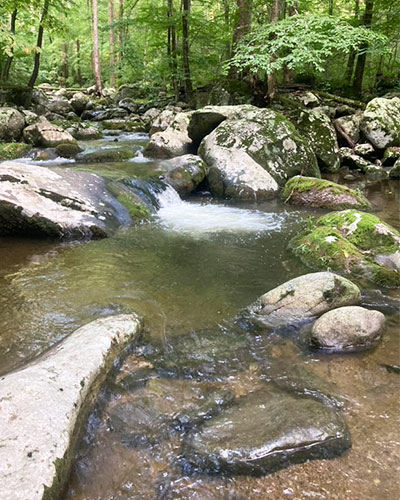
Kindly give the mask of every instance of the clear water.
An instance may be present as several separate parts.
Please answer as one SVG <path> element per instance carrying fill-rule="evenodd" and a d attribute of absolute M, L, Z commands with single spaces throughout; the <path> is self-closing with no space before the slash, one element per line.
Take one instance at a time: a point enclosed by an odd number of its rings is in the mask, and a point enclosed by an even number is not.
<path fill-rule="evenodd" d="M 170 189 L 160 197 L 161 208 L 153 222 L 121 230 L 109 239 L 82 244 L 69 244 L 0 238 L 0 373 L 14 369 L 43 352 L 81 325 L 101 316 L 134 310 L 145 317 L 144 347 L 171 351 L 183 334 L 204 330 L 221 334 L 232 325 L 232 318 L 261 294 L 281 283 L 309 271 L 287 250 L 288 240 L 306 224 L 309 215 L 321 215 L 322 211 L 292 208 L 276 200 L 257 205 L 217 202 L 202 194 L 185 203 Z M 400 365 L 398 335 L 400 323 L 396 310 L 400 303 L 399 291 L 379 289 L 368 283 L 359 283 L 363 288 L 363 303 L 386 312 L 389 321 L 383 340 L 373 352 L 348 356 L 325 356 L 304 349 L 301 340 L 288 334 L 270 336 L 252 335 L 249 351 L 255 360 L 265 356 L 274 361 L 274 374 L 293 366 L 305 368 L 334 385 L 345 402 L 344 410 L 353 440 L 352 450 L 343 457 L 330 461 L 322 460 L 294 466 L 263 478 L 189 476 L 176 466 L 181 444 L 179 435 L 145 446 L 127 447 L 118 431 L 110 431 L 108 416 L 120 404 L 130 404 L 144 392 L 140 372 L 152 372 L 151 364 L 140 349 L 125 359 L 119 371 L 102 393 L 78 453 L 66 498 L 78 500 L 134 499 L 149 500 L 250 500 L 262 498 L 391 499 L 399 497 L 399 440 L 397 434 L 400 422 L 398 407 L 399 375 L 386 369 L 384 365 Z M 70 164 L 65 167 L 97 171 L 122 178 L 137 175 L 144 177 L 157 171 L 157 164 L 139 156 L 145 138 L 128 136 L 123 139 L 139 150 L 135 160 L 121 164 L 83 165 Z M 367 194 L 375 204 L 378 215 L 398 227 L 398 184 L 380 183 L 368 188 Z M 226 383 L 239 397 L 261 383 L 256 369 L 237 370 L 228 360 L 218 360 L 233 371 Z M 127 393 L 120 390 L 121 379 L 136 375 L 134 385 Z M 108 138 L 89 147 L 108 146 L 113 138 Z"/>

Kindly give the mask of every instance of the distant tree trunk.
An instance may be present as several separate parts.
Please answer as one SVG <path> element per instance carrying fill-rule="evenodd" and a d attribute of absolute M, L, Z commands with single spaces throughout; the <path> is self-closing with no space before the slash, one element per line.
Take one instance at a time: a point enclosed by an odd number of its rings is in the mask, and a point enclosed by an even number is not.
<path fill-rule="evenodd" d="M 190 70 L 190 54 L 189 31 L 189 20 L 191 5 L 191 0 L 182 0 L 182 41 L 183 59 L 184 81 L 185 94 L 186 100 L 190 103 L 194 103 L 194 96 L 193 87 Z"/>
<path fill-rule="evenodd" d="M 97 94 L 101 96 L 102 90 L 101 70 L 100 65 L 99 42 L 98 31 L 98 0 L 92 0 L 93 18 L 93 66 L 96 88 Z"/>
<path fill-rule="evenodd" d="M 347 65 L 345 77 L 345 82 L 351 82 L 353 74 L 355 58 L 356 58 L 356 52 L 354 49 L 350 49 Z M 355 24 L 358 26 L 359 22 L 359 20 L 360 0 L 355 0 L 354 15 Z"/>
<path fill-rule="evenodd" d="M 115 15 L 114 8 L 114 0 L 109 0 L 108 7 L 109 36 L 110 63 L 110 86 L 114 88 L 116 84 L 115 71 L 115 42 L 114 19 Z"/>
<path fill-rule="evenodd" d="M 68 45 L 67 43 L 63 43 L 62 50 L 63 54 L 62 63 L 62 85 L 66 87 L 68 77 L 69 77 L 68 56 Z"/>
<path fill-rule="evenodd" d="M 119 0 L 119 27 L 118 34 L 119 44 L 118 57 L 118 61 L 121 62 L 123 53 L 123 47 L 124 31 L 123 27 L 124 11 L 124 0 Z"/>
<path fill-rule="evenodd" d="M 224 16 L 226 27 L 229 33 L 230 21 L 230 5 L 229 0 L 223 0 L 224 14 Z M 225 59 L 230 59 L 231 55 L 231 44 L 228 40 L 226 43 L 225 54 Z"/>
<path fill-rule="evenodd" d="M 292 69 L 288 69 L 286 65 L 284 67 L 284 81 L 286 85 L 289 85 L 293 83 L 294 77 L 294 70 Z M 298 14 L 299 10 L 299 5 L 298 1 L 293 2 L 288 8 L 288 16 L 291 17 Z"/>
<path fill-rule="evenodd" d="M 246 34 L 250 32 L 252 21 L 252 16 L 253 0 L 236 0 L 237 7 L 235 17 L 235 23 L 233 31 L 233 54 L 235 53 L 236 47 L 238 43 Z M 231 67 L 228 75 L 232 78 L 238 78 L 237 70 L 233 67 Z"/>
<path fill-rule="evenodd" d="M 169 21 L 168 32 L 168 50 L 167 48 L 168 55 L 171 74 L 171 79 L 172 87 L 174 91 L 175 99 L 177 102 L 179 99 L 179 89 L 177 77 L 177 70 L 178 66 L 177 61 L 177 50 L 176 27 L 174 17 L 174 0 L 168 0 L 168 17 Z"/>
<path fill-rule="evenodd" d="M 82 79 L 81 60 L 80 41 L 78 38 L 76 41 L 76 46 L 77 66 L 77 80 L 79 85 L 81 86 L 82 84 L 83 79 Z"/>
<path fill-rule="evenodd" d="M 12 55 L 8 55 L 5 66 L 2 73 L 2 78 L 4 81 L 8 80 L 9 76 L 9 74 L 13 60 L 13 54 L 14 50 L 12 46 L 11 51 Z M 10 31 L 12 35 L 15 35 L 16 29 L 16 23 L 17 13 L 18 13 L 17 9 L 14 9 L 11 16 Z"/>
<path fill-rule="evenodd" d="M 268 98 L 273 101 L 277 95 L 277 77 L 275 72 L 268 74 Z M 279 21 L 280 17 L 282 4 L 282 0 L 273 0 L 271 11 L 270 20 L 271 23 L 275 23 Z"/>
<path fill-rule="evenodd" d="M 46 19 L 48 14 L 50 0 L 44 0 L 44 4 L 39 26 L 38 33 L 35 56 L 34 59 L 34 66 L 32 74 L 30 79 L 27 86 L 33 89 L 35 83 L 38 76 L 40 65 L 40 59 L 41 51 L 43 43 L 44 23 Z"/>
<path fill-rule="evenodd" d="M 333 16 L 334 4 L 334 0 L 329 0 L 328 9 L 328 14 L 329 16 Z"/>
<path fill-rule="evenodd" d="M 353 86 L 353 92 L 356 97 L 360 97 L 362 93 L 362 88 L 364 72 L 366 60 L 366 51 L 368 46 L 365 42 L 360 48 L 357 60 L 354 77 Z M 366 0 L 365 5 L 365 10 L 362 24 L 367 28 L 371 28 L 373 14 L 374 0 Z"/>

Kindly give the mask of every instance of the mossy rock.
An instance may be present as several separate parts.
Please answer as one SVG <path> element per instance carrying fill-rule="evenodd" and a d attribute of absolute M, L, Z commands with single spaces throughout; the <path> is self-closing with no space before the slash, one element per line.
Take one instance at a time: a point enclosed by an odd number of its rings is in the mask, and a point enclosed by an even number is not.
<path fill-rule="evenodd" d="M 108 189 L 116 198 L 128 211 L 130 215 L 133 220 L 138 222 L 151 219 L 152 218 L 152 214 L 148 207 L 139 199 L 139 197 L 125 186 L 118 182 L 108 182 Z"/>
<path fill-rule="evenodd" d="M 363 194 L 359 192 L 327 180 L 300 176 L 296 176 L 288 180 L 282 192 L 282 199 L 292 204 L 304 205 L 323 208 L 340 210 L 348 208 L 370 208 L 370 204 Z"/>
<path fill-rule="evenodd" d="M 74 143 L 62 143 L 55 147 L 55 149 L 56 155 L 65 158 L 73 158 L 77 156 L 81 151 L 82 153 L 82 149 L 78 144 Z"/>
<path fill-rule="evenodd" d="M 77 161 L 84 163 L 118 162 L 127 160 L 135 156 L 135 153 L 133 149 L 128 147 L 115 147 L 117 148 L 100 149 L 95 151 L 83 152 L 77 156 Z"/>
<path fill-rule="evenodd" d="M 143 123 L 139 121 L 132 121 L 121 119 L 115 118 L 117 119 L 103 120 L 100 125 L 105 129 L 110 130 L 120 130 L 130 132 L 134 131 L 139 132 L 145 132 L 145 127 Z"/>
<path fill-rule="evenodd" d="M 13 160 L 22 157 L 27 154 L 32 147 L 32 145 L 24 143 L 0 143 L 0 161 Z"/>
<path fill-rule="evenodd" d="M 396 261 L 395 257 L 400 250 L 400 235 L 396 230 L 373 215 L 353 210 L 347 210 L 340 212 L 335 212 L 322 217 L 316 221 L 315 225 L 292 239 L 290 243 L 291 249 L 305 264 L 314 269 L 321 270 L 332 270 L 369 279 L 384 286 L 400 287 L 400 269 L 386 263 Z"/>

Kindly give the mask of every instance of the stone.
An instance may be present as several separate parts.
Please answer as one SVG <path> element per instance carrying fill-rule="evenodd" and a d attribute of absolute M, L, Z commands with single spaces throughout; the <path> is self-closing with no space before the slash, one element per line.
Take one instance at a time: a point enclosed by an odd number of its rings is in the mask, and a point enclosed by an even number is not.
<path fill-rule="evenodd" d="M 340 167 L 339 148 L 335 129 L 329 117 L 324 112 L 321 107 L 310 109 L 301 109 L 293 120 L 299 133 L 305 138 L 318 158 L 321 170 L 333 173 L 338 171 Z"/>
<path fill-rule="evenodd" d="M 135 314 L 128 314 L 99 319 L 84 326 L 59 343 L 39 359 L 24 368 L 1 377 L 0 382 L 0 461 L 1 495 L 3 499 L 14 500 L 41 500 L 45 498 L 61 498 L 68 479 L 72 461 L 86 420 L 101 385 L 112 366 L 115 359 L 126 345 L 134 340 L 141 332 L 141 322 Z"/>
<path fill-rule="evenodd" d="M 282 115 L 269 109 L 259 109 L 252 106 L 237 106 L 246 117 L 239 119 L 228 119 L 224 121 L 202 141 L 199 150 L 199 154 L 206 162 L 210 168 L 210 172 L 220 170 L 222 174 L 232 169 L 233 172 L 240 167 L 237 163 L 236 152 L 241 151 L 239 160 L 253 166 L 252 171 L 256 170 L 256 164 L 263 168 L 278 185 L 284 185 L 287 179 L 300 173 L 314 177 L 320 177 L 320 173 L 315 155 L 304 139 L 299 134 L 292 123 Z M 225 175 L 219 175 L 222 182 Z M 233 161 L 229 163 L 229 154 Z M 230 186 L 223 185 L 225 189 Z"/>
<path fill-rule="evenodd" d="M 142 119 L 148 128 L 149 130 L 152 122 L 153 123 L 161 112 L 161 110 L 157 108 L 150 108 L 142 115 Z"/>
<path fill-rule="evenodd" d="M 144 123 L 139 120 L 124 119 L 118 118 L 108 120 L 104 120 L 100 123 L 104 129 L 111 130 L 119 130 L 133 132 L 131 131 L 140 132 L 145 131 Z"/>
<path fill-rule="evenodd" d="M 39 120 L 39 116 L 35 113 L 31 111 L 27 110 L 23 110 L 22 113 L 24 116 L 25 121 L 25 125 L 28 126 L 37 123 Z"/>
<path fill-rule="evenodd" d="M 10 160 L 14 160 L 23 157 L 28 153 L 31 148 L 31 144 L 19 143 L 0 143 L 0 162 Z"/>
<path fill-rule="evenodd" d="M 260 475 L 273 472 L 294 463 L 299 463 L 314 459 L 332 458 L 341 454 L 351 446 L 351 439 L 344 419 L 335 409 L 325 406 L 319 401 L 276 390 L 260 390 L 240 399 L 237 403 L 203 425 L 200 429 L 189 434 L 184 444 L 183 453 L 184 458 L 196 471 L 216 473 L 226 472 L 233 475 L 241 474 Z"/>
<path fill-rule="evenodd" d="M 90 99 L 88 95 L 83 93 L 84 92 L 76 92 L 70 101 L 71 106 L 75 113 L 80 116 L 86 108 L 88 104 Z"/>
<path fill-rule="evenodd" d="M 314 269 L 324 269 L 328 268 L 342 273 L 369 279 L 384 286 L 400 286 L 400 268 L 396 267 L 396 259 L 390 257 L 400 251 L 400 233 L 389 225 L 374 215 L 355 210 L 346 210 L 338 212 L 333 212 L 320 218 L 310 227 L 292 239 L 290 245 L 293 251 L 305 264 Z"/>
<path fill-rule="evenodd" d="M 17 110 L 13 108 L 9 107 L 0 107 L 0 141 L 9 142 L 16 141 L 20 139 L 22 134 L 23 129 L 25 125 L 25 120 L 23 114 Z"/>
<path fill-rule="evenodd" d="M 289 179 L 282 192 L 282 199 L 286 202 L 293 204 L 337 210 L 352 208 L 364 209 L 372 207 L 369 202 L 362 193 L 349 188 L 324 179 L 317 179 L 309 177 L 296 176 Z"/>
<path fill-rule="evenodd" d="M 389 173 L 389 177 L 393 179 L 400 179 L 400 159 L 398 159 L 395 163 L 393 167 L 390 169 Z"/>
<path fill-rule="evenodd" d="M 36 146 L 47 147 L 55 147 L 59 144 L 66 143 L 74 143 L 75 141 L 71 134 L 65 131 L 60 127 L 50 123 L 45 117 L 41 117 L 38 123 L 29 126 L 24 129 L 23 134 L 25 142 L 31 143 Z"/>
<path fill-rule="evenodd" d="M 64 99 L 56 99 L 58 100 L 49 101 L 48 105 L 47 103 L 47 108 L 49 112 L 54 113 L 65 116 L 70 112 L 74 110 L 68 100 Z"/>
<path fill-rule="evenodd" d="M 92 126 L 88 126 L 90 127 L 78 127 L 70 131 L 71 135 L 77 140 L 85 141 L 92 140 L 101 139 L 103 136 L 102 132 L 98 129 Z"/>
<path fill-rule="evenodd" d="M 312 328 L 310 340 L 311 345 L 324 349 L 335 351 L 351 351 L 368 348 L 374 346 L 379 341 L 385 321 L 385 316 L 381 312 L 374 310 L 369 310 L 362 307 L 354 306 L 341 307 L 328 312 L 317 319 Z"/>
<path fill-rule="evenodd" d="M 131 220 L 127 211 L 107 190 L 105 180 L 97 175 L 79 172 L 63 168 L 55 168 L 51 170 L 47 168 L 15 162 L 5 162 L 0 164 L 0 235 L 18 235 L 26 237 L 44 237 L 58 239 L 84 239 L 105 237 L 120 226 L 129 224 Z"/>
<path fill-rule="evenodd" d="M 373 146 L 371 144 L 367 143 L 362 143 L 364 144 L 356 144 L 354 148 L 354 152 L 355 154 L 364 158 L 370 158 L 370 157 L 375 155 L 375 150 Z"/>
<path fill-rule="evenodd" d="M 367 139 L 378 149 L 383 149 L 394 146 L 400 146 L 400 98 L 396 97 L 389 99 L 378 97 L 370 101 L 367 105 L 361 123 L 361 129 Z"/>
<path fill-rule="evenodd" d="M 331 272 L 318 272 L 303 275 L 286 282 L 261 296 L 253 309 L 258 315 L 272 315 L 278 317 L 298 319 L 314 317 L 341 306 L 354 305 L 361 303 L 361 293 L 358 287 L 353 283 L 347 279 Z"/>
<path fill-rule="evenodd" d="M 118 107 L 125 109 L 130 113 L 136 113 L 138 110 L 138 106 L 134 99 L 127 97 L 128 98 L 121 99 L 118 103 Z"/>
<path fill-rule="evenodd" d="M 174 111 L 166 109 L 161 112 L 155 119 L 151 124 L 150 130 L 149 132 L 150 136 L 158 132 L 162 132 L 168 128 L 173 122 L 176 115 Z"/>
<path fill-rule="evenodd" d="M 382 164 L 390 166 L 395 164 L 394 163 L 399 159 L 400 159 L 400 147 L 392 147 L 386 149 L 382 160 Z"/>
<path fill-rule="evenodd" d="M 171 158 L 184 155 L 191 153 L 192 147 L 192 142 L 187 133 L 187 128 L 190 120 L 191 112 L 187 113 L 178 113 L 169 127 L 163 131 L 154 133 L 150 138 L 150 140 L 146 147 L 145 152 L 148 155 L 157 158 Z"/>
<path fill-rule="evenodd" d="M 74 143 L 60 143 L 55 149 L 55 151 L 56 155 L 61 157 L 68 158 L 75 158 L 81 151 L 82 153 L 82 149 L 78 144 Z"/>
<path fill-rule="evenodd" d="M 89 163 L 118 162 L 122 161 L 127 160 L 135 156 L 135 151 L 131 148 L 127 146 L 120 146 L 122 147 L 117 147 L 95 150 L 97 151 L 85 151 L 79 154 L 76 158 L 77 162 L 84 163 Z"/>
<path fill-rule="evenodd" d="M 169 184 L 183 197 L 187 196 L 195 190 L 206 177 L 207 169 L 203 160 L 198 156 L 188 154 L 190 155 L 185 155 L 161 162 L 159 169 L 164 170 L 162 178 Z"/>
<path fill-rule="evenodd" d="M 337 125 L 351 138 L 355 144 L 360 140 L 360 126 L 363 115 L 361 111 L 359 111 L 353 115 L 340 117 L 334 120 L 335 125 Z"/>

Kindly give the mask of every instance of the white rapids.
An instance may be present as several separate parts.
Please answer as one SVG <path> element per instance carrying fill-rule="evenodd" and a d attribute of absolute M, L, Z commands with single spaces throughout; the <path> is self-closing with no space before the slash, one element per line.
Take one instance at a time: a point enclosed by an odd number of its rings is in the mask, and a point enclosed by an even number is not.
<path fill-rule="evenodd" d="M 285 219 L 285 214 L 266 213 L 258 210 L 245 209 L 213 204 L 190 203 L 182 200 L 179 195 L 172 187 L 168 186 L 158 197 L 160 208 L 157 214 L 160 224 L 166 229 L 177 232 L 196 236 L 222 232 L 239 233 L 258 233 L 267 231 L 272 232 L 280 230 Z"/>

